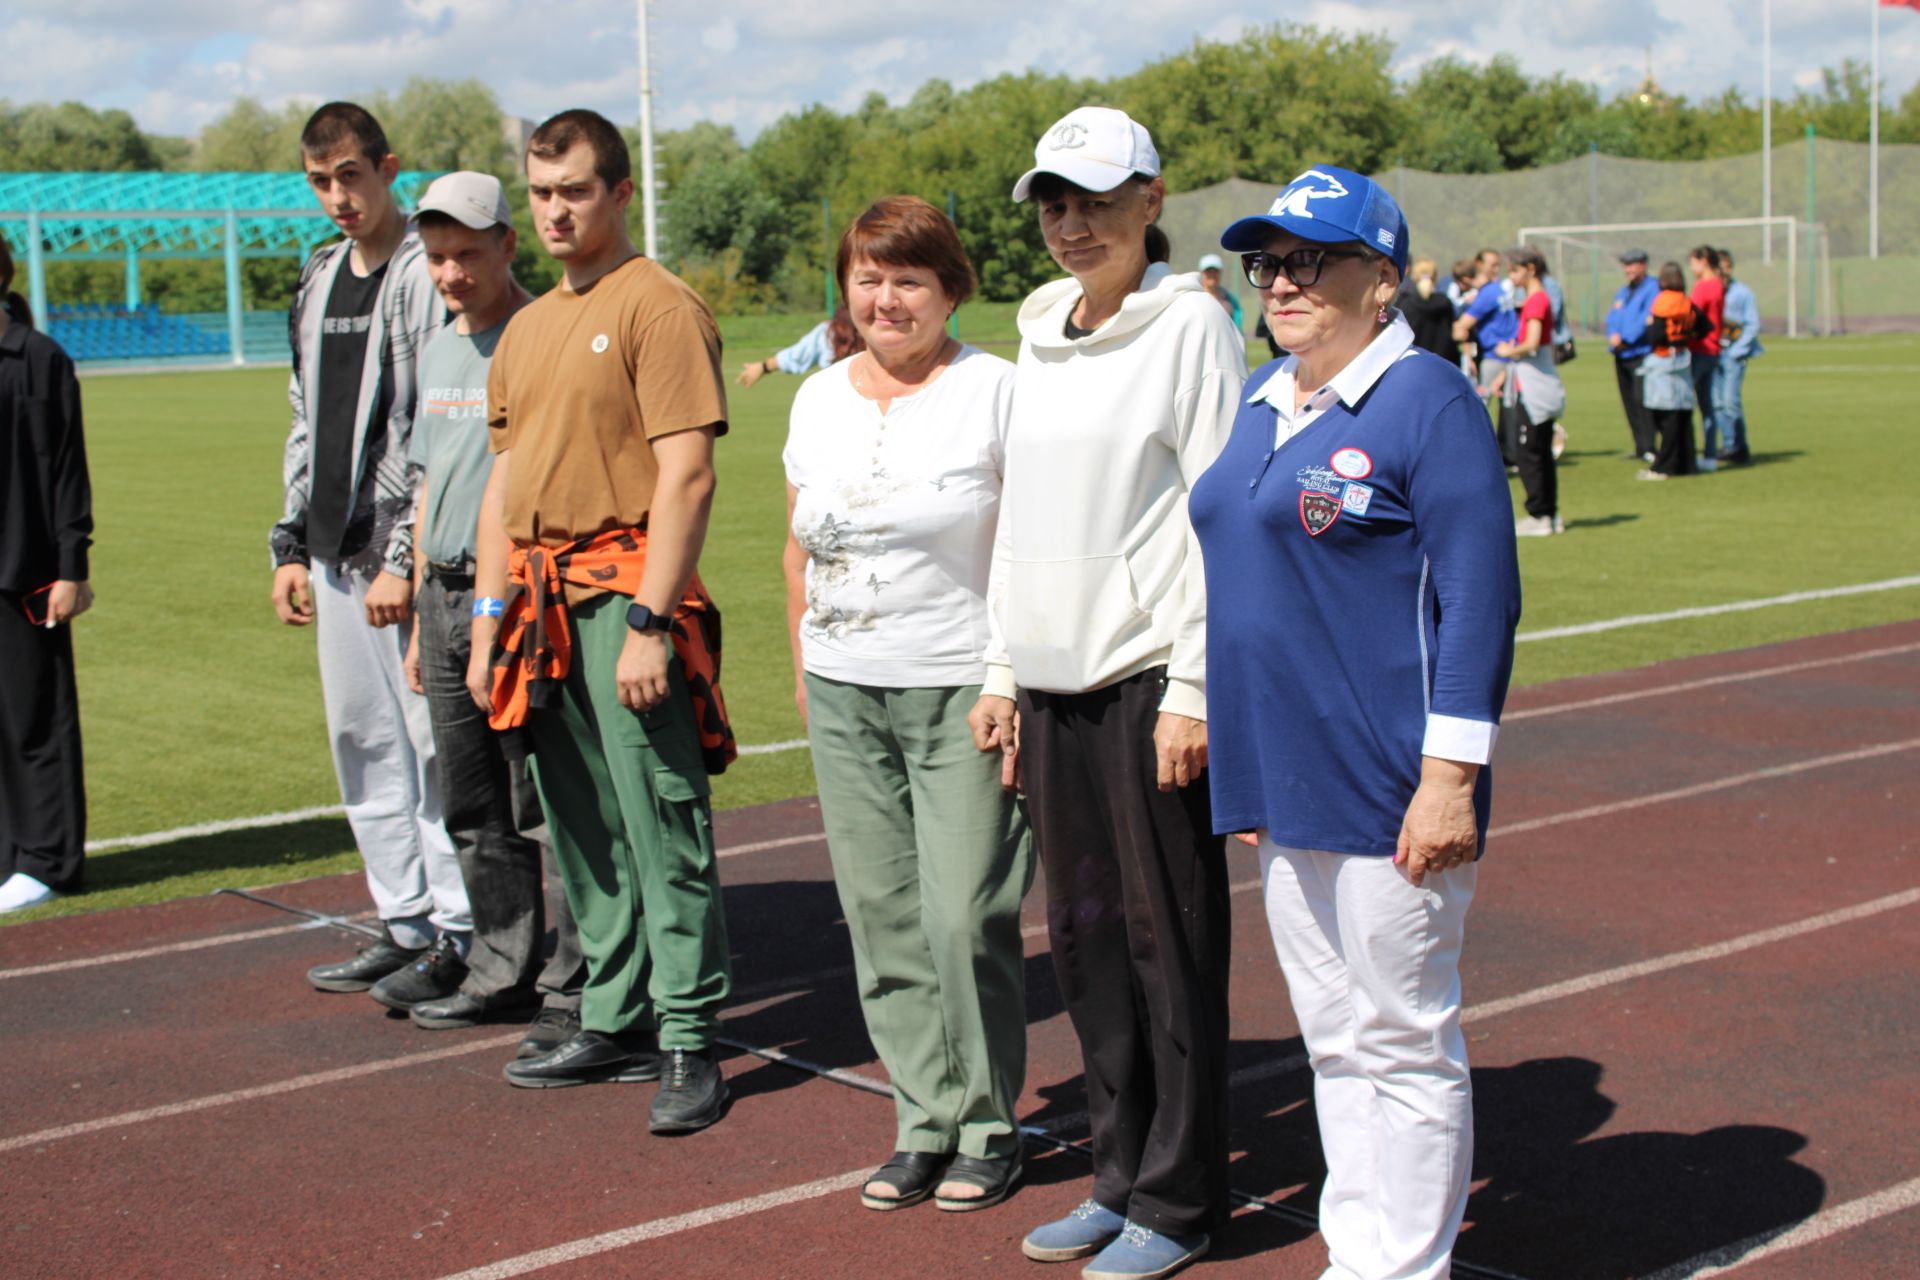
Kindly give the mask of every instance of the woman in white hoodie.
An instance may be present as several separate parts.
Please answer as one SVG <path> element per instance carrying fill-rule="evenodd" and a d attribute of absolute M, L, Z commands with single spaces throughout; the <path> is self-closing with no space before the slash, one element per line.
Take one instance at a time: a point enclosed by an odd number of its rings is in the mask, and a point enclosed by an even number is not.
<path fill-rule="evenodd" d="M 1089 1278 L 1165 1276 L 1203 1253 L 1228 1212 L 1226 1082 L 1229 897 L 1222 841 L 1211 832 L 1206 774 L 1205 602 L 1201 557 L 1187 518 L 1187 492 L 1226 444 L 1246 372 L 1245 343 L 1196 275 L 1170 271 L 1166 238 L 1155 226 L 1165 194 L 1149 132 L 1117 109 L 1081 107 L 1048 129 L 1012 196 L 1034 202 L 1050 254 L 1072 277 L 1040 287 L 1020 308 L 1021 338 L 990 594 L 992 624 L 983 694 L 972 716 L 978 746 L 1004 752 L 1007 781 L 1023 784 L 1047 886 L 1050 939 L 1060 989 L 1083 1049 L 1096 1173 L 1091 1197 L 1069 1216 L 1033 1230 L 1022 1245 L 1029 1258 L 1055 1262 L 1099 1254 L 1083 1273 Z"/>

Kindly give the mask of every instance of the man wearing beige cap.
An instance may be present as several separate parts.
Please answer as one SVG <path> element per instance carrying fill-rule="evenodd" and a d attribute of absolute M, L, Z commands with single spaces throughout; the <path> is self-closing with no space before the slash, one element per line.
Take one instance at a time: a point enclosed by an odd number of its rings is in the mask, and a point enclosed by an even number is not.
<path fill-rule="evenodd" d="M 544 995 L 545 1005 L 522 1053 L 545 1052 L 575 1031 L 583 964 L 571 915 L 558 902 L 559 948 L 544 972 L 539 964 L 544 925 L 539 796 L 519 762 L 511 762 L 467 691 L 477 515 L 493 461 L 487 446 L 487 382 L 493 351 L 511 316 L 532 299 L 511 274 L 516 238 L 502 184 L 486 173 L 456 172 L 439 177 L 425 191 L 414 220 L 434 286 L 455 319 L 426 345 L 419 359 L 419 396 L 409 460 L 422 469 L 415 527 L 415 608 L 405 667 L 408 684 L 428 699 L 446 819 L 472 906 L 474 937 L 464 969 L 415 963 L 375 985 L 374 996 L 427 1029 L 442 1029 L 521 1017 Z"/>

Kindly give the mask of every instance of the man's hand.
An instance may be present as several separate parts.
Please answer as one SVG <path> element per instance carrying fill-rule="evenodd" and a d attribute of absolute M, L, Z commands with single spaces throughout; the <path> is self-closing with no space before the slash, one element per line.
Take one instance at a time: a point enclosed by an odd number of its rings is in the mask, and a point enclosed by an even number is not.
<path fill-rule="evenodd" d="M 276 612 L 283 623 L 292 626 L 304 626 L 310 624 L 314 618 L 313 600 L 308 569 L 305 565 L 290 563 L 278 567 L 275 571 L 272 592 L 272 599 Z"/>
<path fill-rule="evenodd" d="M 493 649 L 498 630 L 498 620 L 491 617 L 478 617 L 472 621 L 470 658 L 465 684 L 470 695 L 482 712 L 492 712 L 492 663 Z"/>
<path fill-rule="evenodd" d="M 1479 766 L 1423 756 L 1422 778 L 1408 806 L 1398 839 L 1395 860 L 1413 885 L 1421 887 L 1427 875 L 1473 861 L 1478 851 L 1478 834 L 1472 795 Z"/>
<path fill-rule="evenodd" d="M 1160 712 L 1153 734 L 1157 765 L 1159 791 L 1166 792 L 1188 786 L 1207 767 L 1207 722 L 1168 712 Z"/>
<path fill-rule="evenodd" d="M 57 580 L 49 592 L 47 610 L 47 616 L 50 623 L 56 625 L 63 624 L 83 613 L 92 606 L 94 595 L 86 580 Z"/>
<path fill-rule="evenodd" d="M 1610 350 L 1617 350 L 1624 344 L 1622 336 L 1618 334 L 1610 334 L 1608 337 L 1608 345 Z"/>
<path fill-rule="evenodd" d="M 1002 786 L 1009 790 L 1018 791 L 1021 786 L 1019 751 L 1019 716 L 1015 702 L 1011 699 L 996 695 L 982 695 L 968 715 L 968 722 L 978 749 L 983 753 L 998 750 L 1002 753 Z"/>
<path fill-rule="evenodd" d="M 754 361 L 743 364 L 736 378 L 737 383 L 744 388 L 751 388 L 767 371 L 765 361 Z"/>
<path fill-rule="evenodd" d="M 379 628 L 404 622 L 410 613 L 412 586 L 408 579 L 382 569 L 368 589 L 365 602 L 365 613 L 370 627 Z"/>
<path fill-rule="evenodd" d="M 416 694 L 425 695 L 421 667 L 421 653 L 418 616 L 416 615 L 411 628 L 409 641 L 403 660 L 403 673 L 410 689 Z"/>
<path fill-rule="evenodd" d="M 668 636 L 657 632 L 641 632 L 630 629 L 616 665 L 616 683 L 620 702 L 634 712 L 643 713 L 662 703 L 668 695 L 671 651 Z"/>

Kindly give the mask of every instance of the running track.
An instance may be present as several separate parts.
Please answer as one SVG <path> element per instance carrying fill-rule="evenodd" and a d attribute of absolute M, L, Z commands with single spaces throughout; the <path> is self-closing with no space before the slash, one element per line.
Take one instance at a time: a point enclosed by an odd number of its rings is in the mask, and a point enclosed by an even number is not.
<path fill-rule="evenodd" d="M 841 1073 L 837 1080 L 740 1052 L 726 1062 L 736 1099 L 727 1120 L 703 1134 L 668 1141 L 645 1134 L 646 1085 L 513 1091 L 498 1076 L 516 1028 L 423 1033 L 359 997 L 318 995 L 300 981 L 305 966 L 341 954 L 347 934 L 236 896 L 207 898 L 0 929 L 0 1042 L 11 1065 L 0 1116 L 0 1275 L 37 1276 L 1066 1276 L 1020 1258 L 1020 1234 L 1078 1202 L 1088 1186 L 1077 1053 L 1050 977 L 1036 896 L 1027 902 L 1031 1061 L 1022 1118 L 1035 1129 L 1028 1187 L 1001 1209 L 970 1215 L 860 1210 L 852 1189 L 891 1147 L 891 1113 L 852 996 L 847 948 L 812 805 L 794 801 L 719 817 L 739 997 L 725 1021 L 728 1038 Z M 1920 854 L 1910 828 L 1920 794 L 1920 622 L 1538 686 L 1514 695 L 1499 750 L 1494 826 L 1464 965 L 1480 1139 L 1460 1276 L 1920 1276 L 1920 1002 Z M 1249 1201 L 1194 1276 L 1316 1277 L 1325 1258 L 1310 1221 L 1320 1171 L 1307 1072 L 1261 920 L 1250 852 L 1235 844 L 1234 1185 Z M 345 918 L 366 909 L 354 876 L 267 890 L 278 903 Z"/>

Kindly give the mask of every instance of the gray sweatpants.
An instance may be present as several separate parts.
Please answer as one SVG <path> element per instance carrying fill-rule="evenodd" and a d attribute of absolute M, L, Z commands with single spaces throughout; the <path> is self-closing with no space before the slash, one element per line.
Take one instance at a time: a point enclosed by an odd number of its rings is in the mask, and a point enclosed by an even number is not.
<path fill-rule="evenodd" d="M 319 666 L 331 752 L 349 822 L 366 866 L 368 885 L 376 909 L 402 946 L 426 945 L 434 930 L 471 931 L 472 917 L 454 846 L 445 829 L 427 701 L 407 688 L 402 669 L 407 627 L 371 628 L 364 617 L 368 580 L 327 565 L 315 565 L 311 573 Z"/>

